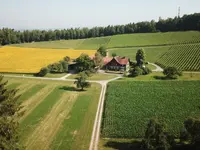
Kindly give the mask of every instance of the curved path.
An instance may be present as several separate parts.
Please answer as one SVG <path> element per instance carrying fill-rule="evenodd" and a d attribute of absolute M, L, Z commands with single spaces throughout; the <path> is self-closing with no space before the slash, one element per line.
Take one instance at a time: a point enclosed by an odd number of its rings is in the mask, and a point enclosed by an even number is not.
<path fill-rule="evenodd" d="M 155 66 L 157 68 L 151 71 L 158 72 L 162 72 L 163 70 L 161 67 L 153 63 L 148 63 L 151 65 Z"/>

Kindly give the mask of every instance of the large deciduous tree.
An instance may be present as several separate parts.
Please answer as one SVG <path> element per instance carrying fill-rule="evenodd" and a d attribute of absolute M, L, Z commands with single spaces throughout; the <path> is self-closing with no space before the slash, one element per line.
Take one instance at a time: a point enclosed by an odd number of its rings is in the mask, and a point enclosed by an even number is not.
<path fill-rule="evenodd" d="M 151 119 L 148 124 L 147 127 L 145 134 L 145 136 L 142 142 L 142 147 L 146 149 L 161 150 L 169 150 L 175 143 L 174 136 L 171 135 L 165 131 L 165 127 L 163 123 L 156 119 Z"/>
<path fill-rule="evenodd" d="M 77 71 L 80 72 L 85 71 L 89 71 L 93 69 L 94 67 L 94 61 L 86 54 L 82 54 L 76 59 L 77 65 Z"/>
<path fill-rule="evenodd" d="M 88 82 L 86 80 L 88 76 L 85 72 L 80 72 L 77 78 L 76 77 L 76 82 L 75 80 L 74 85 L 75 83 L 77 88 L 81 88 L 81 89 L 83 92 L 84 88 L 87 88 L 91 86 L 92 85 Z"/>

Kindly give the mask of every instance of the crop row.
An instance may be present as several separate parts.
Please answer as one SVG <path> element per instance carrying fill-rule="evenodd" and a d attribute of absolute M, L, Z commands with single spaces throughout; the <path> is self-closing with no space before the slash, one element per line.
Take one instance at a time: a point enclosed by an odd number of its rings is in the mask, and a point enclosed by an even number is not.
<path fill-rule="evenodd" d="M 185 45 L 173 46 L 164 54 L 156 61 L 157 64 L 163 67 L 172 66 L 176 67 L 181 70 L 188 71 L 200 71 L 200 44 L 195 44 L 193 45 Z"/>
<path fill-rule="evenodd" d="M 109 83 L 105 103 L 105 108 L 103 117 L 102 130 L 102 136 L 110 138 L 112 137 L 119 138 L 139 138 L 143 137 L 145 132 L 148 121 L 152 118 L 158 118 L 165 122 L 167 126 L 168 130 L 176 136 L 179 136 L 180 130 L 182 129 L 184 120 L 190 116 L 200 115 L 198 106 L 200 106 L 200 93 L 199 93 L 200 81 L 152 81 L 148 82 L 140 81 L 135 82 L 125 81 L 117 81 Z"/>

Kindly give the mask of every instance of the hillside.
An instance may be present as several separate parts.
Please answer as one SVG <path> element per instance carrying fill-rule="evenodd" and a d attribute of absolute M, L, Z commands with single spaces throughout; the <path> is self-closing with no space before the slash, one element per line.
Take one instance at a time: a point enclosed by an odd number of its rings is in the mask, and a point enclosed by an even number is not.
<path fill-rule="evenodd" d="M 102 45 L 107 46 L 110 57 L 114 53 L 120 56 L 125 56 L 129 58 L 134 61 L 136 52 L 140 48 L 144 48 L 146 55 L 146 61 L 156 63 L 162 67 L 170 66 L 174 66 L 185 71 L 200 71 L 199 65 L 200 55 L 199 56 L 200 48 L 199 44 L 200 42 L 200 32 L 196 31 L 188 31 L 184 32 L 177 32 L 155 33 L 145 33 L 117 35 L 113 36 L 94 38 L 75 40 L 66 40 L 43 42 L 37 42 L 22 44 L 16 44 L 11 46 L 24 47 L 44 48 L 61 49 L 65 49 L 90 50 L 94 50 L 98 49 Z"/>
<path fill-rule="evenodd" d="M 70 48 L 77 49 L 97 49 L 99 46 L 104 45 L 108 47 L 109 48 L 120 48 L 127 47 L 156 46 L 161 45 L 159 46 L 168 45 L 178 44 L 195 43 L 199 43 L 200 41 L 200 32 L 196 31 L 188 31 L 184 32 L 176 32 L 156 33 L 146 33 L 130 34 L 118 35 L 107 37 L 91 38 L 87 39 L 71 40 L 47 41 L 49 42 L 35 42 L 23 44 L 16 44 L 12 46 L 16 46 L 21 47 L 47 48 L 51 48 L 66 49 Z"/>

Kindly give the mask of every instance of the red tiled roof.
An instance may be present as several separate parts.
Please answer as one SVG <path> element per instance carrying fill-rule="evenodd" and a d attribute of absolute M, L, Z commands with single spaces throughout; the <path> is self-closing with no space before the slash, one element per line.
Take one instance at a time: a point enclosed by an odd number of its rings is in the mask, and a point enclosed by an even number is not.
<path fill-rule="evenodd" d="M 110 62 L 113 58 L 109 57 L 105 57 L 103 58 L 104 64 L 105 65 Z"/>
<path fill-rule="evenodd" d="M 120 64 L 123 65 L 127 65 L 128 61 L 129 63 L 128 58 L 124 57 L 117 56 L 113 58 Z"/>
<path fill-rule="evenodd" d="M 115 57 L 114 58 L 115 60 L 121 65 L 127 65 L 128 61 L 129 63 L 128 58 L 124 57 L 117 56 Z M 104 65 L 105 65 L 111 61 L 114 57 L 104 57 L 103 60 L 104 61 Z M 95 57 L 93 54 L 92 56 L 89 57 L 93 60 Z"/>

